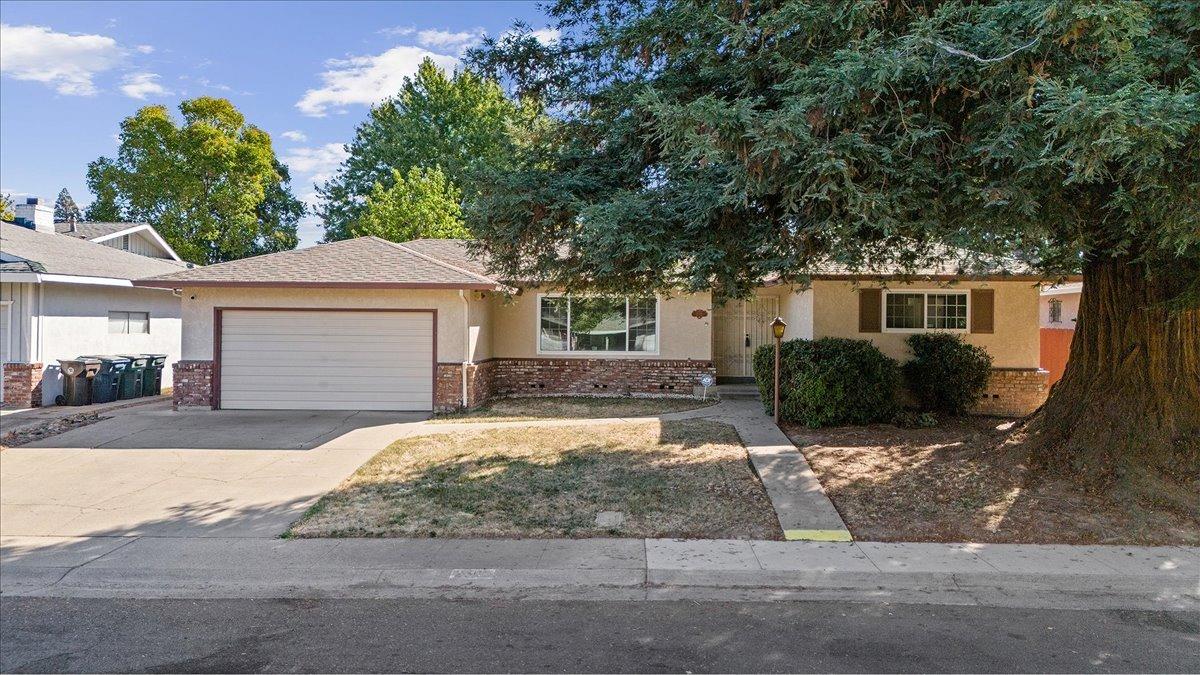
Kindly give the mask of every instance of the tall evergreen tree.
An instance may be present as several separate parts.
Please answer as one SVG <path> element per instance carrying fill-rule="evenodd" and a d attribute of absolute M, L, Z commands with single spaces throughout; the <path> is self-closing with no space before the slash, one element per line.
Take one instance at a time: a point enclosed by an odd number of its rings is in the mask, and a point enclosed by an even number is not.
<path fill-rule="evenodd" d="M 54 218 L 54 222 L 66 222 L 72 220 L 82 220 L 82 212 L 73 199 L 68 190 L 64 187 L 60 191 L 55 203 Z"/>
<path fill-rule="evenodd" d="M 366 121 L 357 128 L 354 140 L 347 147 L 349 155 L 333 178 L 317 189 L 323 203 L 318 211 L 324 220 L 325 240 L 332 241 L 350 237 L 355 223 L 365 211 L 368 196 L 379 186 L 388 191 L 396 184 L 396 176 L 408 176 L 411 169 L 439 169 L 452 187 L 469 197 L 472 192 L 470 174 L 483 166 L 503 167 L 513 154 L 509 132 L 512 127 L 530 125 L 537 117 L 537 111 L 529 106 L 523 107 L 508 99 L 499 85 L 469 72 L 458 72 L 448 75 L 427 58 L 419 67 L 415 76 L 406 79 L 399 93 L 372 108 Z"/>
<path fill-rule="evenodd" d="M 468 221 L 499 273 L 507 277 L 610 289 L 690 287 L 741 296 L 768 274 L 795 280 L 831 261 L 863 272 L 935 261 L 970 264 L 970 258 L 946 260 L 948 250 L 1021 255 L 1049 276 L 1082 271 L 1084 291 L 1068 369 L 1031 425 L 1027 445 L 1037 462 L 1105 486 L 1117 485 L 1195 510 L 1200 468 L 1200 27 L 1195 4 L 1161 0 L 1033 0 L 816 3 L 802 0 L 560 0 L 549 7 L 563 38 L 549 47 L 516 35 L 488 41 L 470 57 L 476 69 L 539 96 L 559 117 L 556 148 L 527 152 L 512 169 L 479 180 Z"/>
<path fill-rule="evenodd" d="M 87 209 L 88 220 L 133 220 L 151 223 L 185 261 L 208 264 L 296 247 L 297 224 L 305 209 L 290 191 L 288 170 L 277 160 L 268 134 L 254 126 L 226 99 L 203 97 L 181 102 L 182 125 L 176 123 L 164 106 L 147 106 L 122 122 L 121 145 L 115 158 L 102 157 L 88 165 L 88 186 L 97 199 Z"/>

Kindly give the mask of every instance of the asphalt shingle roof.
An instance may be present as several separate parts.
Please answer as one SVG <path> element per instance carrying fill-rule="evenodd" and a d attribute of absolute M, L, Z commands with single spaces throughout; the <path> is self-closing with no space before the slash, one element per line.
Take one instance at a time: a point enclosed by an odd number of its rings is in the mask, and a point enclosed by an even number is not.
<path fill-rule="evenodd" d="M 146 223 L 126 222 L 78 222 L 74 224 L 75 230 L 71 232 L 71 223 L 57 222 L 55 226 L 55 231 L 60 234 L 82 239 L 92 239 L 141 226 Z"/>
<path fill-rule="evenodd" d="M 258 256 L 178 272 L 139 281 L 138 285 L 168 287 L 207 286 L 318 286 L 494 289 L 499 285 L 494 279 L 420 251 L 375 237 L 361 237 L 301 249 Z"/>
<path fill-rule="evenodd" d="M 143 256 L 74 237 L 35 231 L 12 223 L 4 222 L 0 224 L 0 250 L 7 254 L 40 265 L 44 273 L 51 274 L 127 279 L 137 279 L 177 271 L 186 267 L 187 263 Z M 3 272 L 28 271 L 29 265 L 25 264 L 26 269 L 21 270 L 10 268 L 6 262 Z"/>
<path fill-rule="evenodd" d="M 486 264 L 474 257 L 468 250 L 468 241 L 460 239 L 418 239 L 403 242 L 402 246 L 449 263 L 479 275 L 491 276 Z"/>

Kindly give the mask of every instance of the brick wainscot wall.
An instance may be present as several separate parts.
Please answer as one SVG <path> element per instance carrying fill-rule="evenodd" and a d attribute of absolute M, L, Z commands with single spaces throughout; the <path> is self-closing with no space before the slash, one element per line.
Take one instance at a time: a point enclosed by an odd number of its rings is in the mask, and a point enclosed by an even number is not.
<path fill-rule="evenodd" d="M 213 402 L 213 390 L 212 386 L 213 368 L 213 360 L 183 360 L 173 363 L 173 383 L 172 402 L 173 408 L 195 406 L 211 407 Z"/>
<path fill-rule="evenodd" d="M 21 409 L 42 406 L 42 385 L 43 363 L 4 363 L 3 368 L 3 407 L 8 408 Z"/>
<path fill-rule="evenodd" d="M 640 396 L 691 396 L 702 374 L 716 375 L 712 361 L 649 359 L 536 359 L 492 359 L 466 365 L 468 397 L 466 408 L 474 408 L 497 396 L 554 396 L 563 395 Z M 213 361 L 190 360 L 174 363 L 173 406 L 212 406 Z M 463 408 L 462 393 L 463 363 L 438 363 L 433 405 L 437 411 L 450 411 Z"/>
<path fill-rule="evenodd" d="M 607 396 L 691 396 L 702 374 L 716 375 L 712 361 L 653 359 L 602 359 L 508 358 L 490 360 L 468 365 L 468 408 L 476 407 L 494 396 L 553 396 L 576 395 Z M 462 408 L 462 364 L 439 364 L 435 407 L 439 412 Z"/>
<path fill-rule="evenodd" d="M 1045 402 L 1049 392 L 1048 371 L 1041 369 L 1012 369 L 998 368 L 993 370 L 983 397 L 971 412 L 975 414 L 1006 416 L 1023 416 L 1032 412 Z"/>

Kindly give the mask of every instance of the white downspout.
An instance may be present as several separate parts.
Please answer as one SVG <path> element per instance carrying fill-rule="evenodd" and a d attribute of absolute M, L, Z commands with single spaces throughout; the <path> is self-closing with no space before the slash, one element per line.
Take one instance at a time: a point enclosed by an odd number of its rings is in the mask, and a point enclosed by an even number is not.
<path fill-rule="evenodd" d="M 459 291 L 460 298 L 463 300 L 464 314 L 464 349 L 462 367 L 462 405 L 464 409 L 468 407 L 468 366 L 471 360 L 471 340 L 469 316 L 469 302 L 465 290 L 461 289 Z"/>

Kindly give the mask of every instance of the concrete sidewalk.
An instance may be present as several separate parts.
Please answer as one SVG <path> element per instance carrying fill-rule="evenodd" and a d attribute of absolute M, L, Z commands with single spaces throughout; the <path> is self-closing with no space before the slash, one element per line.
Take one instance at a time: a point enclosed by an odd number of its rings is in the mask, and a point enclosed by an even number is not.
<path fill-rule="evenodd" d="M 300 540 L 241 538 L 99 537 L 88 538 L 10 537 L 0 542 L 0 595 L 9 596 L 144 598 L 371 598 L 450 597 L 576 599 L 827 600 L 1080 609 L 1200 610 L 1200 548 L 1174 547 L 1072 546 L 788 541 L 615 539 L 551 540 L 324 539 Z"/>

